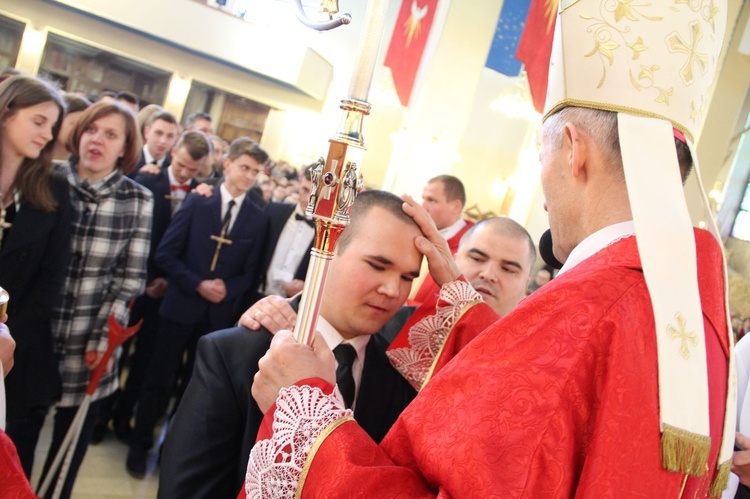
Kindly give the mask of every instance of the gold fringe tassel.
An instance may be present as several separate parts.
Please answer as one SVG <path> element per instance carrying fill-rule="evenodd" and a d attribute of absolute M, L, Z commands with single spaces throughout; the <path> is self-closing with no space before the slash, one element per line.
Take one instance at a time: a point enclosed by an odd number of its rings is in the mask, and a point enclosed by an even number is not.
<path fill-rule="evenodd" d="M 714 477 L 709 490 L 709 496 L 713 498 L 717 498 L 721 497 L 723 491 L 727 488 L 732 462 L 731 459 L 719 465 L 714 475 Z"/>
<path fill-rule="evenodd" d="M 696 434 L 664 423 L 661 441 L 662 465 L 669 471 L 700 477 L 705 473 L 711 445 L 710 437 Z"/>

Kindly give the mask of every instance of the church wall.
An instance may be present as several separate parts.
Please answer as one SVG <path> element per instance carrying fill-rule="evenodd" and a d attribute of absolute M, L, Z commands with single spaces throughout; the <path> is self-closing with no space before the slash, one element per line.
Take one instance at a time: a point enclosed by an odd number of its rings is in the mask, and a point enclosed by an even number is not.
<path fill-rule="evenodd" d="M 183 80 L 198 80 L 225 91 L 250 98 L 271 106 L 280 108 L 297 107 L 319 111 L 322 106 L 322 101 L 281 85 L 268 79 L 186 51 L 176 47 L 53 4 L 40 0 L 4 0 L 0 6 L 0 13 L 27 23 L 27 32 L 32 30 L 46 37 L 46 31 L 52 31 L 63 36 L 136 60 L 156 66 L 173 73 Z M 19 69 L 35 72 L 41 60 L 43 44 L 36 43 L 31 45 L 24 44 L 19 59 Z M 199 38 L 218 36 L 210 32 L 193 29 L 194 35 Z M 132 2 L 105 2 L 109 4 L 126 4 L 139 11 L 140 0 Z M 182 27 L 200 25 L 199 21 L 184 24 L 174 23 Z M 229 21 L 244 23 L 227 16 Z M 321 75 L 322 80 L 329 75 Z"/>
<path fill-rule="evenodd" d="M 367 185 L 419 196 L 426 179 L 445 172 L 460 176 L 468 187 L 469 205 L 476 203 L 481 211 L 506 212 L 538 233 L 545 220 L 538 184 L 530 181 L 536 174 L 534 119 L 510 118 L 488 108 L 512 82 L 484 67 L 502 1 L 465 0 L 441 1 L 445 24 L 434 26 L 440 36 L 430 42 L 410 108 L 397 104 L 388 68 L 381 66 L 401 2 L 391 0 L 386 18 L 386 30 L 370 98 L 374 110 L 364 123 L 364 135 L 368 150 L 363 167 Z M 262 141 L 273 157 L 301 165 L 327 153 L 328 140 L 339 125 L 339 101 L 345 96 L 366 2 L 341 1 L 341 9 L 352 13 L 354 24 L 324 33 L 310 32 L 291 17 L 279 34 L 297 33 L 317 56 L 330 62 L 331 73 L 319 75 L 330 82 L 324 95 L 318 99 L 217 61 L 216 53 L 225 58 L 251 57 L 251 52 L 266 52 L 276 38 L 268 37 L 260 47 L 236 42 L 248 24 L 187 0 L 108 2 L 81 0 L 76 4 L 106 11 L 102 14 L 113 18 L 121 16 L 128 25 L 144 21 L 143 30 L 186 43 L 194 43 L 193 48 L 211 54 L 211 59 L 192 53 L 139 34 L 43 0 L 3 0 L 0 13 L 28 22 L 27 31 L 32 34 L 18 62 L 26 70 L 33 71 L 41 59 L 41 40 L 48 30 L 164 69 L 174 74 L 166 105 L 178 115 L 185 104 L 184 89 L 194 80 L 272 106 Z M 715 91 L 698 151 L 707 189 L 725 174 L 721 162 L 726 154 L 729 138 L 736 128 L 750 80 L 750 57 L 736 53 L 736 39 L 721 71 L 721 79 Z M 742 4 L 741 0 L 730 0 L 729 27 L 735 26 Z M 223 23 L 217 34 L 215 15 L 239 27 L 229 31 Z M 699 205 L 691 186 L 687 188 L 691 207 Z M 174 23 L 163 23 L 161 17 L 174 16 Z M 738 23 L 747 23 L 748 6 Z M 506 196 L 511 186 L 516 190 L 511 200 Z M 303 78 L 319 76 L 308 72 Z"/>

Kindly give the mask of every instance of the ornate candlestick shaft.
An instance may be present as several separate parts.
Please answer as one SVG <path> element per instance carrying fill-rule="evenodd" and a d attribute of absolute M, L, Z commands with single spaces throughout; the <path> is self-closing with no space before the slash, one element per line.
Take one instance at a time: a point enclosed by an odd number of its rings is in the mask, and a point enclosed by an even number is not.
<path fill-rule="evenodd" d="M 347 100 L 342 100 L 341 107 L 343 114 L 338 130 L 330 141 L 327 159 L 321 158 L 312 174 L 312 190 L 306 213 L 314 217 L 316 233 L 294 332 L 299 343 L 311 344 L 314 338 L 329 265 L 334 253 L 339 237 L 349 222 L 349 213 L 357 193 L 362 188 L 361 161 L 365 148 L 362 132 L 363 117 L 369 114 L 371 107 L 367 100 L 382 35 L 389 0 L 371 0 L 368 4 L 365 23 L 361 35 Z"/>

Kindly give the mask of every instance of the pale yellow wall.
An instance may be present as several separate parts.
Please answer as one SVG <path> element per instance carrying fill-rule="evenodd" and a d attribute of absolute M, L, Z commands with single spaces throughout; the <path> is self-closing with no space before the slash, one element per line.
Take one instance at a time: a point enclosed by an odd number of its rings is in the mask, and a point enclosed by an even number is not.
<path fill-rule="evenodd" d="M 737 145 L 731 146 L 730 141 L 737 131 L 743 127 L 747 118 L 746 97 L 750 88 L 750 56 L 741 54 L 737 50 L 750 15 L 750 5 L 742 5 L 741 0 L 730 0 L 728 14 L 728 36 L 732 38 L 727 40 L 726 57 L 721 68 L 707 115 L 697 145 L 697 153 L 705 188 L 709 192 L 717 181 L 725 182 L 728 176 L 732 158 L 727 158 L 727 152 Z M 695 182 L 690 182 L 686 187 L 686 195 L 693 220 L 697 223 L 701 218 L 702 210 Z"/>

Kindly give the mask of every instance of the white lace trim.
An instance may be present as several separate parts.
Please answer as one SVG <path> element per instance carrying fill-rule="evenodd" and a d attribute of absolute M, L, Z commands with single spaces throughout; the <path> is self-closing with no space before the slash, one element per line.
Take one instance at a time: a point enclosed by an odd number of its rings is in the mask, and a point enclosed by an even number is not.
<path fill-rule="evenodd" d="M 417 390 L 421 389 L 435 359 L 439 353 L 457 319 L 470 304 L 482 300 L 481 296 L 467 281 L 454 281 L 442 285 L 436 307 L 436 313 L 425 317 L 411 327 L 408 334 L 409 347 L 397 348 L 386 352 L 392 364 L 407 380 Z"/>
<path fill-rule="evenodd" d="M 274 416 L 273 427 L 273 438 L 256 442 L 251 452 L 246 473 L 245 490 L 248 499 L 263 498 L 294 498 L 306 459 L 316 439 L 330 424 L 339 419 L 353 414 L 351 410 L 346 410 L 344 401 L 337 387 L 331 395 L 326 395 L 321 389 L 308 386 L 291 386 L 280 391 Z"/>

